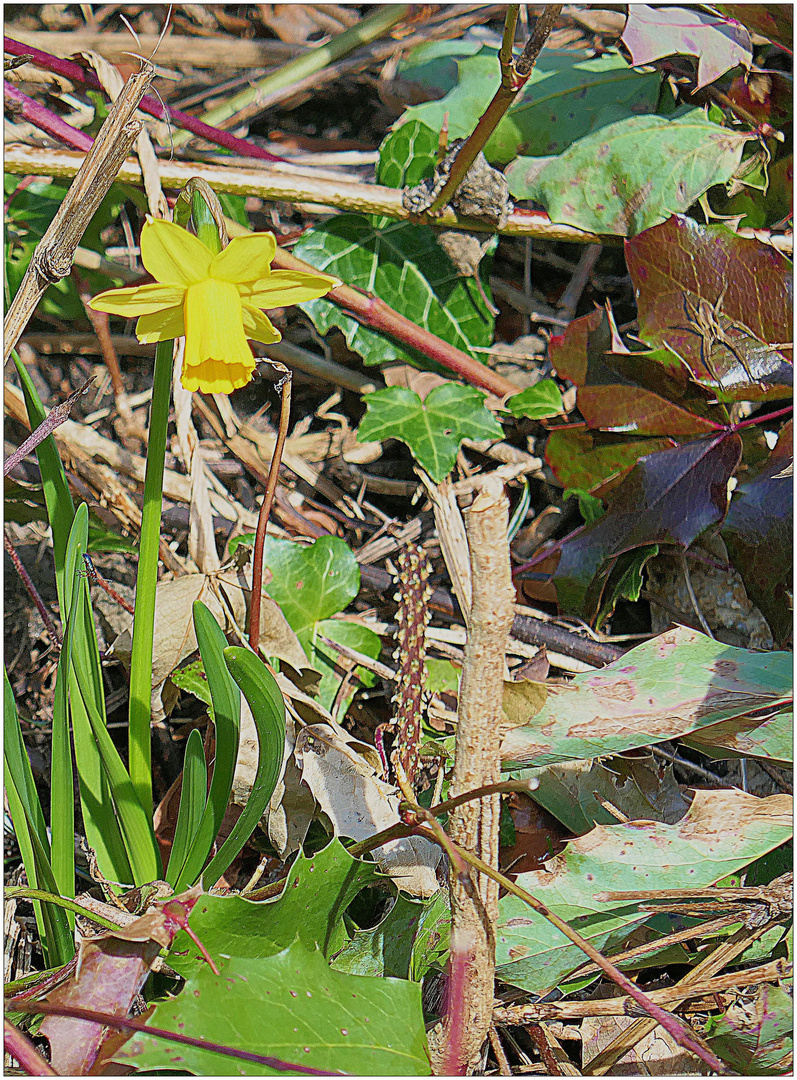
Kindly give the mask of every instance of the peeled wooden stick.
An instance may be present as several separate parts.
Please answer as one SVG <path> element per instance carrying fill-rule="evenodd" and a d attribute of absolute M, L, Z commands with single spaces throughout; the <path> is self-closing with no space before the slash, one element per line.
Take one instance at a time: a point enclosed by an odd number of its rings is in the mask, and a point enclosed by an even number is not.
<path fill-rule="evenodd" d="M 511 581 L 508 535 L 508 503 L 501 481 L 493 475 L 486 477 L 481 490 L 465 517 L 470 550 L 473 596 L 461 683 L 452 797 L 500 780 L 500 734 L 506 646 L 513 621 L 515 593 Z M 452 864 L 451 877 L 452 929 L 452 968 L 449 981 L 449 1005 L 440 1053 L 446 1063 L 442 1073 L 461 1074 L 476 1060 L 491 1024 L 494 990 L 495 947 L 494 930 L 498 908 L 498 884 L 481 874 L 475 884 L 463 879 Z M 453 840 L 496 868 L 498 861 L 500 795 L 493 795 L 457 807 L 451 814 L 449 833 Z"/>

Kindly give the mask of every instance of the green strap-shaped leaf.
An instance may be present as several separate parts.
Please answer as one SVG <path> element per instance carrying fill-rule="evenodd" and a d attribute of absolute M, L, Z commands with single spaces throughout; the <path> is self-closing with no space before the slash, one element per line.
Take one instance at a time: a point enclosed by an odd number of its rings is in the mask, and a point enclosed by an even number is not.
<path fill-rule="evenodd" d="M 240 691 L 230 675 L 224 660 L 225 636 L 209 609 L 199 600 L 193 606 L 195 630 L 213 704 L 216 740 L 216 753 L 210 790 L 207 796 L 199 825 L 190 848 L 186 853 L 175 883 L 175 890 L 179 892 L 193 884 L 199 876 L 219 830 L 230 798 L 239 742 L 240 724 Z"/>
<path fill-rule="evenodd" d="M 35 887 L 41 887 L 49 892 L 58 892 L 50 860 L 50 850 L 41 806 L 36 789 L 30 764 L 23 741 L 12 690 L 7 675 L 4 673 L 4 772 L 6 795 L 18 843 L 29 882 Z M 66 912 L 35 900 L 34 910 L 47 966 L 59 966 L 69 961 L 74 953 L 74 939 Z"/>
<path fill-rule="evenodd" d="M 256 776 L 247 804 L 229 836 L 203 874 L 203 886 L 209 889 L 230 865 L 251 835 L 268 805 L 281 773 L 285 738 L 285 703 L 275 679 L 264 663 L 250 650 L 238 647 L 229 647 L 224 650 L 224 658 L 231 675 L 242 691 L 251 709 L 259 738 L 259 755 Z"/>
<path fill-rule="evenodd" d="M 207 800 L 207 768 L 205 760 L 202 735 L 195 729 L 190 733 L 185 752 L 182 785 L 177 822 L 168 866 L 165 877 L 166 881 L 174 886 L 178 878 L 180 869 L 184 864 L 194 844 Z"/>

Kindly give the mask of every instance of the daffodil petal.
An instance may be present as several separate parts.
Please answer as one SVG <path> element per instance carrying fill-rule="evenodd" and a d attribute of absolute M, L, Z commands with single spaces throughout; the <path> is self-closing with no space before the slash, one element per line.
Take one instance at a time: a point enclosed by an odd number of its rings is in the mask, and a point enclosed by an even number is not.
<path fill-rule="evenodd" d="M 184 366 L 181 375 L 181 383 L 186 390 L 196 392 L 230 394 L 233 390 L 243 387 L 251 381 L 256 362 L 250 353 L 251 364 L 233 364 L 212 360 L 208 360 L 198 365 L 190 367 Z"/>
<path fill-rule="evenodd" d="M 185 389 L 216 393 L 229 393 L 249 381 L 256 365 L 245 336 L 241 300 L 234 284 L 209 278 L 187 288 L 184 310 L 186 337 L 182 382 Z"/>
<path fill-rule="evenodd" d="M 252 283 L 269 274 L 271 263 L 276 252 L 276 240 L 272 233 L 257 233 L 232 239 L 227 247 L 214 256 L 210 269 L 210 276 L 222 280 L 237 284 L 247 282 Z"/>
<path fill-rule="evenodd" d="M 262 312 L 246 303 L 242 303 L 243 327 L 247 338 L 267 344 L 272 344 L 281 341 L 281 335 L 271 322 Z"/>
<path fill-rule="evenodd" d="M 140 344 L 147 344 L 184 336 L 185 332 L 183 305 L 154 313 L 143 315 L 139 318 L 136 328 L 136 335 Z"/>
<path fill-rule="evenodd" d="M 167 285 L 187 287 L 207 278 L 213 255 L 198 238 L 172 222 L 157 219 L 146 223 L 141 234 L 141 259 L 148 272 L 159 282 Z"/>
<path fill-rule="evenodd" d="M 92 299 L 89 306 L 95 310 L 128 317 L 135 317 L 171 308 L 182 303 L 185 291 L 182 287 L 157 283 L 136 287 L 111 290 L 99 294 Z"/>
<path fill-rule="evenodd" d="M 278 270 L 255 282 L 238 285 L 238 289 L 244 302 L 261 309 L 268 309 L 296 304 L 323 296 L 341 283 L 338 279 L 325 275 L 319 275 L 287 270 Z"/>

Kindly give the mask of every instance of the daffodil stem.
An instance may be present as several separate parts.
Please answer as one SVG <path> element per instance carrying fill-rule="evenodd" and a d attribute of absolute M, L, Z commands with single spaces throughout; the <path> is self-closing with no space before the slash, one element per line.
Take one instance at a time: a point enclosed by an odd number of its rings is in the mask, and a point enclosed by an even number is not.
<path fill-rule="evenodd" d="M 129 725 L 129 772 L 134 789 L 143 808 L 149 813 L 152 807 L 151 738 L 151 700 L 155 604 L 164 470 L 173 360 L 173 340 L 157 343 L 155 356 L 154 377 L 145 479 L 131 659 Z"/>
<path fill-rule="evenodd" d="M 287 437 L 290 411 L 292 378 L 289 371 L 280 382 L 281 400 L 281 411 L 279 428 L 268 476 L 266 488 L 259 515 L 253 554 L 252 589 L 250 607 L 249 643 L 254 652 L 258 651 L 259 641 L 264 552 L 267 526 L 273 502 L 283 451 Z"/>

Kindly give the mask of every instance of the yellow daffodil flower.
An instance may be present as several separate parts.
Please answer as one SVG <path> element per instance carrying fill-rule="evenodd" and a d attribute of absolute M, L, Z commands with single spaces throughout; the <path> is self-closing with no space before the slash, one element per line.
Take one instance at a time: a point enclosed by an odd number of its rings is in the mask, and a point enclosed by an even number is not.
<path fill-rule="evenodd" d="M 136 331 L 140 343 L 151 343 L 184 336 L 186 341 L 181 381 L 186 390 L 228 394 L 250 382 L 256 364 L 246 339 L 269 344 L 278 342 L 282 336 L 263 313 L 263 309 L 287 306 L 323 296 L 340 282 L 330 276 L 270 269 L 276 250 L 276 238 L 268 232 L 233 238 L 227 247 L 215 255 L 195 236 L 174 223 L 163 220 L 149 220 L 143 228 L 140 242 L 142 263 L 157 283 L 106 291 L 93 298 L 90 306 L 96 310 L 129 317 L 139 316 Z"/>

